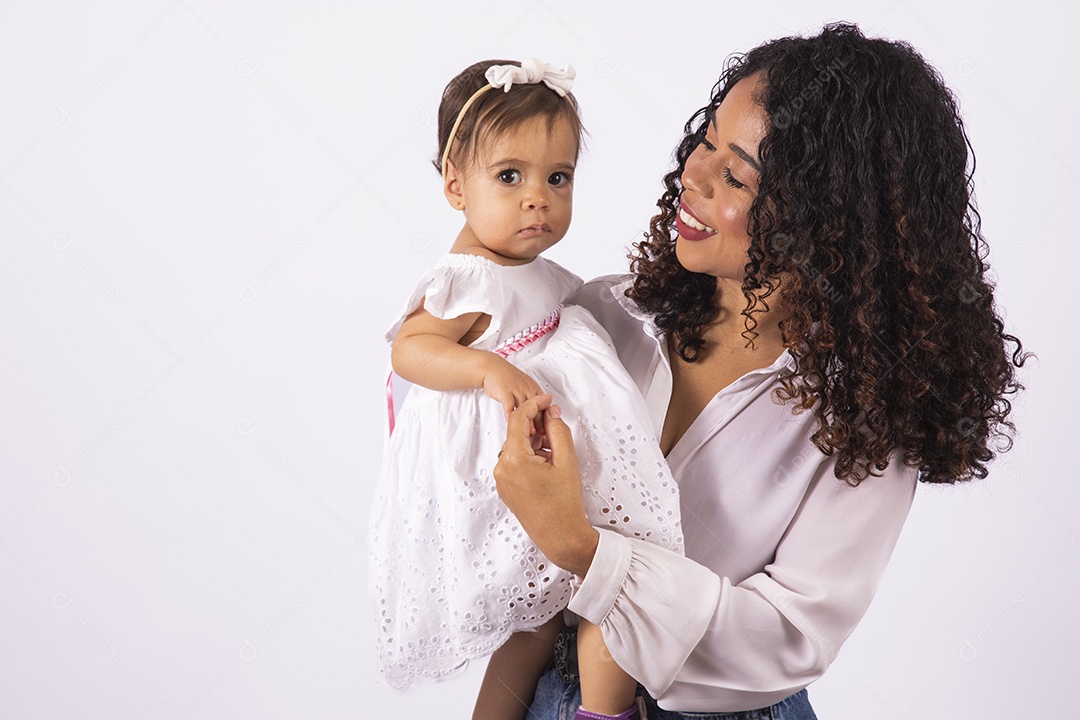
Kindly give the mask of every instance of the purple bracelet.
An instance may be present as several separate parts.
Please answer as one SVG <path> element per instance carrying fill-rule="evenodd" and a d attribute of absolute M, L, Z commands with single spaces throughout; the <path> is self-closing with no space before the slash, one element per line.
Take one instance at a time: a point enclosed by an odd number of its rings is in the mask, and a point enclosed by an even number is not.
<path fill-rule="evenodd" d="M 639 720 L 640 717 L 636 703 L 625 711 L 617 715 L 606 715 L 590 712 L 580 708 L 576 711 L 575 720 Z"/>

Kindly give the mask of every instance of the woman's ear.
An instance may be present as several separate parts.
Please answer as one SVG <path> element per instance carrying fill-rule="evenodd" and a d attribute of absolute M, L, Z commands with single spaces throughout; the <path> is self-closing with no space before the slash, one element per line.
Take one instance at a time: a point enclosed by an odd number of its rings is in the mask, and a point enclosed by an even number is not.
<path fill-rule="evenodd" d="M 465 206 L 464 198 L 462 189 L 463 179 L 456 166 L 448 158 L 445 162 L 444 183 L 444 194 L 451 206 L 458 210 L 464 210 Z"/>

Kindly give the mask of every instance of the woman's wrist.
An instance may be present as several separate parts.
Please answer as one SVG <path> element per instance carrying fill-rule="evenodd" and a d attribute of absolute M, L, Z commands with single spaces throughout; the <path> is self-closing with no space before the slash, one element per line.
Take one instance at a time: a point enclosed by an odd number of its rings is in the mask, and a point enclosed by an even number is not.
<path fill-rule="evenodd" d="M 599 532 L 594 528 L 586 524 L 581 533 L 575 534 L 575 539 L 567 544 L 565 558 L 556 564 L 583 579 L 591 566 L 599 541 Z"/>

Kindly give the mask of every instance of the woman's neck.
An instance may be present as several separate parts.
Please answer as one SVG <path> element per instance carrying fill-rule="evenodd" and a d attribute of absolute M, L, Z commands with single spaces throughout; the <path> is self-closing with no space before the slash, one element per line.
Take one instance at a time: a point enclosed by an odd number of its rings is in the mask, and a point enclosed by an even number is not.
<path fill-rule="evenodd" d="M 775 292 L 766 302 L 770 308 L 766 311 L 754 311 L 752 316 L 757 325 L 751 331 L 757 335 L 753 340 L 753 348 L 747 346 L 745 318 L 742 313 L 746 306 L 746 300 L 742 292 L 741 282 L 718 278 L 716 299 L 718 308 L 717 317 L 705 328 L 704 337 L 706 344 L 731 351 L 742 349 L 750 353 L 760 351 L 769 354 L 775 355 L 782 351 L 784 339 L 781 327 L 782 312 L 779 306 L 779 295 Z"/>

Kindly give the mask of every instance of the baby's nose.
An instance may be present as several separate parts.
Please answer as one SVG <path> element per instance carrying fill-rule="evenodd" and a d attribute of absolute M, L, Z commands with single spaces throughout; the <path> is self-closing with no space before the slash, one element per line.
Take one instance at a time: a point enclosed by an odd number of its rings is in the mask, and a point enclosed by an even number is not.
<path fill-rule="evenodd" d="M 530 186 L 527 190 L 523 198 L 523 205 L 529 209 L 533 209 L 546 208 L 549 204 L 547 188 L 546 184 L 540 187 L 534 186 Z"/>

